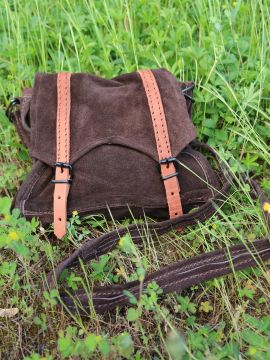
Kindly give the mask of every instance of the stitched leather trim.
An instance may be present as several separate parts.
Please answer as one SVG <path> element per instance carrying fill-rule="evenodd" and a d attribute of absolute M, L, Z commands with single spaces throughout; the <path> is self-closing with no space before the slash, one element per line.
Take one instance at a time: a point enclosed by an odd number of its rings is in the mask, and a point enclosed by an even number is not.
<path fill-rule="evenodd" d="M 159 89 L 154 75 L 151 70 L 140 70 L 138 72 L 142 80 L 146 94 L 153 124 L 159 160 L 161 160 L 172 157 L 171 149 L 166 119 Z M 164 180 L 164 183 L 166 194 L 169 211 L 170 219 L 172 219 L 183 215 L 183 213 L 180 196 L 180 186 L 177 176 L 169 177 L 177 172 L 173 163 L 173 162 L 165 164 L 161 164 L 161 174 Z"/>
<path fill-rule="evenodd" d="M 71 101 L 70 90 L 70 81 L 71 73 L 58 73 L 57 78 L 57 108 L 56 131 L 56 162 L 60 162 L 69 163 L 70 159 L 70 105 Z M 70 185 L 69 183 L 55 183 L 54 198 L 54 234 L 60 239 L 65 235 L 66 231 L 67 207 L 67 201 Z M 66 181 L 70 179 L 69 169 L 67 168 L 56 167 L 55 172 L 55 181 Z"/>

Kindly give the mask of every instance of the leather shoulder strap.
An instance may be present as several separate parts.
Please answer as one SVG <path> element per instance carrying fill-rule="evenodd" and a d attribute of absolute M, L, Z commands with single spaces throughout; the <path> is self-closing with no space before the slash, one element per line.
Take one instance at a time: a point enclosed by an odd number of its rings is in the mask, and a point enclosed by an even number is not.
<path fill-rule="evenodd" d="M 70 83 L 71 73 L 57 73 L 57 108 L 56 131 L 56 155 L 55 178 L 52 182 L 55 184 L 54 197 L 54 234 L 60 239 L 65 235 L 66 231 L 67 207 L 67 201 L 71 180 L 71 165 L 69 164 L 70 156 L 70 108 L 71 104 L 70 87 Z"/>
<path fill-rule="evenodd" d="M 116 284 L 94 287 L 93 290 L 91 299 L 83 287 L 70 297 L 70 293 L 61 294 L 61 299 L 65 307 L 72 313 L 79 313 L 83 315 L 90 315 L 94 308 L 96 312 L 102 314 L 119 306 L 127 305 L 131 305 L 126 292 L 130 293 L 138 299 L 146 291 L 148 283 L 156 282 L 165 294 L 172 292 L 179 292 L 194 285 L 247 268 L 255 266 L 261 266 L 262 262 L 270 259 L 270 252 L 269 239 L 267 239 L 257 240 L 251 243 L 240 244 L 195 256 L 191 258 L 179 261 L 171 264 L 151 274 L 147 275 L 144 279 L 143 286 L 138 280 L 118 285 Z"/>
<path fill-rule="evenodd" d="M 170 218 L 172 219 L 183 215 L 183 213 L 180 196 L 180 187 L 174 163 L 172 161 L 172 156 L 167 124 L 159 88 L 153 73 L 151 70 L 140 70 L 138 72 L 142 80 L 146 94 L 153 125 L 157 148 L 161 169 L 161 173 L 165 188 Z"/>
<path fill-rule="evenodd" d="M 69 291 L 60 294 L 62 303 L 70 312 L 88 315 L 92 310 L 92 303 L 96 312 L 103 313 L 116 307 L 130 304 L 125 291 L 132 293 L 136 298 L 140 298 L 140 293 L 145 290 L 150 282 L 155 281 L 162 289 L 164 293 L 176 291 L 178 292 L 193 285 L 249 267 L 261 265 L 263 261 L 270 260 L 270 247 L 269 238 L 248 242 L 206 253 L 187 259 L 176 262 L 162 268 L 158 271 L 148 275 L 144 278 L 143 285 L 138 281 L 133 281 L 128 283 L 94 287 L 91 299 L 83 287 L 77 290 L 71 295 Z M 48 274 L 45 289 L 55 288 L 62 272 L 66 269 L 79 264 L 80 260 L 84 261 L 94 259 L 114 249 L 122 236 L 129 233 L 135 244 L 143 244 L 143 238 L 149 233 L 154 236 L 165 232 L 176 226 L 185 227 L 203 220 L 215 212 L 217 204 L 227 192 L 230 186 L 226 181 L 221 192 L 191 214 L 186 214 L 173 220 L 168 220 L 158 223 L 147 224 L 147 231 L 143 225 L 133 225 L 113 231 L 95 239 L 90 239 Z M 269 210 L 270 203 L 266 196 L 257 183 L 253 179 L 250 183 L 255 196 L 259 199 L 266 217 L 267 226 L 270 226 Z"/>

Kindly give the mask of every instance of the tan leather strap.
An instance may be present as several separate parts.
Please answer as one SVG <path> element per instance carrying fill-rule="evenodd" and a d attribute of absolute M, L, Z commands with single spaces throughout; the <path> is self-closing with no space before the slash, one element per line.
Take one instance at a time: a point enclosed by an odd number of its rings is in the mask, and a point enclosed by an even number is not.
<path fill-rule="evenodd" d="M 172 157 L 171 149 L 166 119 L 159 89 L 154 75 L 151 70 L 141 70 L 137 72 L 140 74 L 146 94 L 153 124 L 157 148 L 159 160 L 162 161 L 173 158 Z M 161 174 L 164 182 L 170 218 L 172 219 L 182 215 L 183 213 L 180 196 L 180 187 L 174 163 L 168 161 L 161 164 Z"/>
<path fill-rule="evenodd" d="M 55 180 L 52 181 L 55 183 L 54 198 L 54 234 L 60 239 L 65 235 L 66 231 L 67 207 L 67 200 L 70 186 L 71 176 L 71 172 L 69 167 L 70 151 L 70 105 L 71 101 L 70 90 L 70 81 L 71 73 L 57 73 L 57 108 L 56 131 L 56 164 L 58 164 L 55 169 Z"/>

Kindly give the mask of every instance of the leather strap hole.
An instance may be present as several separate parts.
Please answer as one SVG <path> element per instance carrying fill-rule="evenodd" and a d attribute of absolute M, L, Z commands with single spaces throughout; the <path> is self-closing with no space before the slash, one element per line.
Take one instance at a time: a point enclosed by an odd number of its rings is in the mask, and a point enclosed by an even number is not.
<path fill-rule="evenodd" d="M 58 196 L 59 201 L 61 198 L 61 196 Z"/>
<path fill-rule="evenodd" d="M 174 192 L 171 192 L 172 197 L 174 194 Z"/>
<path fill-rule="evenodd" d="M 62 221 L 62 218 L 58 218 L 58 221 Z"/>

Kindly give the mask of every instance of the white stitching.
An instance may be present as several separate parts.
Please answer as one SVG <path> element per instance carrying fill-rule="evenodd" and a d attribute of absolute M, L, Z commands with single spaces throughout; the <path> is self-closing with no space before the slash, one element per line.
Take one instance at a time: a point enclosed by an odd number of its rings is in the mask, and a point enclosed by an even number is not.
<path fill-rule="evenodd" d="M 180 279 L 168 284 L 166 284 L 161 288 L 164 290 L 170 286 L 173 286 L 178 283 L 182 281 L 187 281 L 187 280 L 199 278 L 202 275 L 200 274 L 196 275 L 192 275 L 183 279 Z M 228 269 L 228 266 L 225 267 L 211 270 L 206 273 L 210 274 L 214 274 L 212 273 L 223 271 Z M 247 259 L 247 260 L 241 262 L 235 265 L 240 266 L 249 262 L 250 262 L 251 259 Z M 105 307 L 109 304 L 104 304 L 98 305 L 98 304 L 93 306 L 96 308 L 100 308 Z M 115 302 L 118 301 L 119 301 L 119 299 L 115 299 L 117 300 L 114 300 L 109 303 L 110 305 Z M 135 296 L 138 294 L 134 292 L 132 294 Z M 223 276 L 227 274 L 222 274 L 219 276 Z M 176 291 L 178 290 L 173 290 Z M 206 279 L 205 281 L 207 281 Z M 123 296 L 125 296 L 124 294 Z"/>
<path fill-rule="evenodd" d="M 226 256 L 226 253 L 222 253 L 212 258 L 209 258 L 200 260 L 196 263 L 196 267 L 208 265 L 209 262 L 216 261 L 225 256 Z M 171 275 L 171 273 L 174 273 L 175 269 L 170 269 L 168 272 L 164 273 L 159 276 L 154 278 L 153 280 L 156 281 L 160 280 L 163 278 Z M 191 263 L 181 268 L 181 271 L 193 270 L 195 270 L 191 268 L 195 265 Z M 98 296 L 103 295 L 108 295 L 117 294 L 117 292 L 104 292 L 102 293 L 98 293 Z M 234 252 L 234 256 L 242 252 L 244 250 L 242 249 L 241 249 Z"/>

